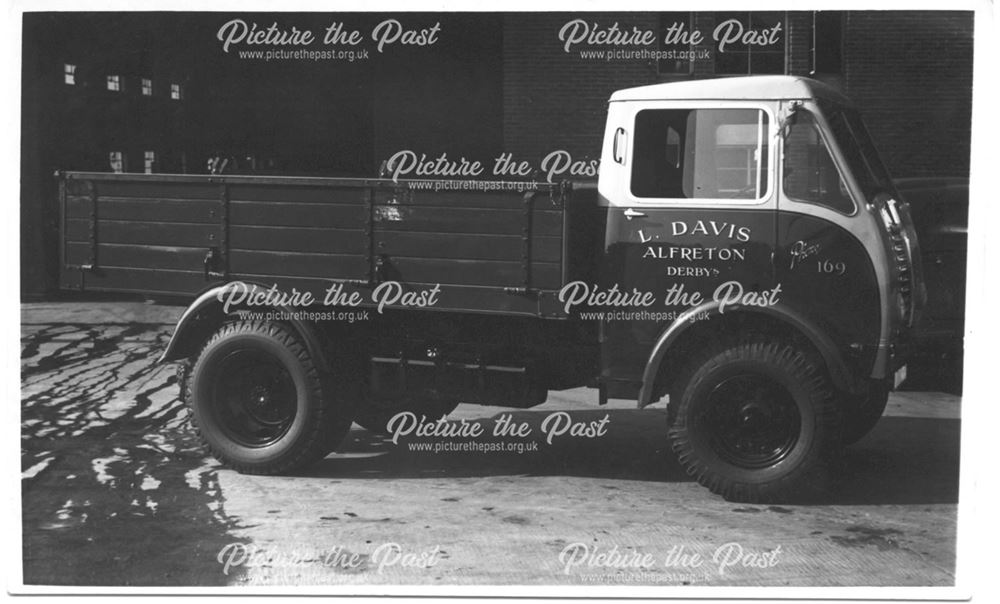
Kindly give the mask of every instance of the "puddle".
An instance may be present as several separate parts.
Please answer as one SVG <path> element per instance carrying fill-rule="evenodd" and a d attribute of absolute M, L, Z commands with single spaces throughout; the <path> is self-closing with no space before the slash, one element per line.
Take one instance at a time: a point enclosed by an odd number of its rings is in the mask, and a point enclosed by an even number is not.
<path fill-rule="evenodd" d="M 222 574 L 215 557 L 223 546 L 236 540 L 226 534 L 233 522 L 226 517 L 215 471 L 219 464 L 205 457 L 178 398 L 174 366 L 154 364 L 172 328 L 158 325 L 103 326 L 63 324 L 42 326 L 22 335 L 22 553 L 25 584 L 150 586 L 223 585 L 240 579 Z"/>

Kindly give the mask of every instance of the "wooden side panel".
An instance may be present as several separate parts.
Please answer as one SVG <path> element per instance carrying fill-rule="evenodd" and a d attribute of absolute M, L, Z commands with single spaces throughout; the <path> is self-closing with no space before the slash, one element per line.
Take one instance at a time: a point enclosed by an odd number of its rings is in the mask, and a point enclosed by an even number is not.
<path fill-rule="evenodd" d="M 325 279 L 361 279 L 367 275 L 368 266 L 363 257 L 357 254 L 340 254 L 294 253 L 282 251 L 250 251 L 241 250 L 232 252 L 230 260 L 230 272 L 239 275 L 257 274 L 284 277 L 292 276 L 299 277 L 309 277 Z"/>
<path fill-rule="evenodd" d="M 392 257 L 410 257 L 439 259 L 502 260 L 513 262 L 520 262 L 523 246 L 522 237 L 513 235 L 491 235 L 459 233 L 445 235 L 414 232 L 382 231 L 376 235 L 376 247 L 378 251 Z M 562 251 L 562 239 L 558 237 L 549 237 L 534 235 L 531 239 L 532 259 L 537 262 L 559 263 Z"/>
<path fill-rule="evenodd" d="M 194 223 L 209 224 L 218 223 L 219 205 L 210 200 L 158 199 L 136 197 L 124 198 L 107 197 L 98 199 L 100 220 L 140 222 Z M 67 197 L 66 216 L 70 219 L 88 219 L 91 211 L 90 198 L 75 195 Z"/>
<path fill-rule="evenodd" d="M 70 181 L 64 204 L 65 265 L 72 267 L 87 267 L 83 287 L 103 290 L 193 294 L 218 281 L 252 274 L 258 280 L 281 284 L 286 278 L 333 279 L 365 279 L 368 273 L 367 190 L 362 187 L 325 187 L 312 185 L 205 182 L 205 178 L 156 180 L 140 176 L 134 181 L 118 177 L 114 180 Z M 150 276 L 162 272 L 162 281 Z"/>
<path fill-rule="evenodd" d="M 379 191 L 374 209 L 376 253 L 383 257 L 388 275 L 407 281 L 511 288 L 556 289 L 562 286 L 563 210 L 546 194 L 526 194 L 515 191 L 442 191 L 436 192 L 414 191 L 397 192 Z"/>
<path fill-rule="evenodd" d="M 194 247 L 207 251 L 210 247 L 218 245 L 219 235 L 219 227 L 211 224 L 200 224 L 106 220 L 98 218 L 97 230 L 99 243 L 106 243 L 140 245 Z M 90 228 L 89 221 L 82 219 L 67 219 L 66 230 L 68 242 L 87 242 Z"/>
<path fill-rule="evenodd" d="M 523 209 L 513 210 L 467 208 L 447 208 L 383 205 L 376 207 L 376 220 L 379 229 L 390 231 L 443 233 L 456 233 L 498 235 L 521 235 L 527 221 Z M 531 230 L 533 234 L 557 237 L 562 233 L 562 213 L 558 210 L 535 210 L 531 216 Z"/>
<path fill-rule="evenodd" d="M 365 232 L 369 211 L 367 206 L 368 190 L 363 186 L 325 186 L 260 184 L 236 184 L 230 188 L 229 267 L 232 278 L 281 283 L 293 278 L 317 279 L 314 293 L 319 294 L 333 280 L 358 280 L 367 278 L 370 264 L 369 239 Z"/>
<path fill-rule="evenodd" d="M 398 280 L 415 289 L 439 284 L 448 295 L 447 309 L 526 313 L 539 312 L 540 304 L 532 295 L 513 293 L 509 289 L 559 289 L 564 275 L 564 210 L 548 192 L 534 194 L 515 191 L 427 191 L 385 181 L 237 177 L 118 175 L 82 174 L 64 180 L 63 210 L 65 285 L 90 289 L 190 296 L 219 281 L 242 279 L 323 292 L 333 280 L 365 284 L 377 264 L 377 281 Z"/>
<path fill-rule="evenodd" d="M 306 227 L 336 229 L 363 229 L 367 218 L 366 208 L 360 202 L 352 205 L 328 203 L 282 203 L 267 201 L 254 201 L 230 200 L 230 218 L 234 225 L 277 227 L 283 226 L 294 227 Z"/>
<path fill-rule="evenodd" d="M 389 261 L 386 276 L 391 279 L 405 282 L 424 283 L 435 283 L 500 287 L 517 287 L 522 283 L 523 271 L 521 263 L 496 261 L 416 258 L 394 258 Z M 530 277 L 532 283 L 539 284 L 546 288 L 558 288 L 560 279 L 560 265 L 552 263 L 533 263 Z"/>
<path fill-rule="evenodd" d="M 161 182 L 148 179 L 136 180 L 94 180 L 98 196 L 102 198 L 110 197 L 143 198 L 155 200 L 169 198 L 211 200 L 215 200 L 219 198 L 220 185 L 202 181 L 178 181 L 174 180 Z"/>
<path fill-rule="evenodd" d="M 244 251 L 264 250 L 278 252 L 353 254 L 362 257 L 367 241 L 363 230 L 346 230 L 334 228 L 300 228 L 234 224 L 230 228 L 230 246 L 233 254 Z"/>
<path fill-rule="evenodd" d="M 501 209 L 519 211 L 523 210 L 526 198 L 530 198 L 536 209 L 557 209 L 558 205 L 554 203 L 550 194 L 525 191 L 507 190 L 503 191 L 479 190 L 434 190 L 432 185 L 429 189 L 401 188 L 382 188 L 375 195 L 375 204 L 388 204 L 424 207 L 437 207 L 467 209 Z"/>
<path fill-rule="evenodd" d="M 94 272 L 82 272 L 82 288 L 86 290 L 129 292 L 191 296 L 204 289 L 207 283 L 200 271 L 173 270 L 144 268 L 105 267 Z"/>
<path fill-rule="evenodd" d="M 205 252 L 197 248 L 188 247 L 102 243 L 98 247 L 98 255 L 104 267 L 130 267 L 171 270 L 198 270 L 202 269 Z M 77 242 L 67 242 L 66 247 L 67 260 L 71 264 L 82 265 L 88 262 L 90 244 Z"/>
<path fill-rule="evenodd" d="M 205 273 L 205 260 L 212 250 L 219 251 L 224 239 L 221 185 L 203 181 L 105 180 L 99 178 L 91 181 L 69 180 L 63 208 L 64 271 L 79 271 L 78 284 L 83 289 L 186 295 L 197 293 L 209 283 Z"/>
<path fill-rule="evenodd" d="M 333 184 L 301 185 L 253 184 L 234 184 L 229 187 L 230 198 L 234 200 L 255 201 L 284 204 L 299 203 L 326 204 L 339 204 L 351 206 L 360 206 L 367 200 L 368 188 L 360 185 L 340 186 Z M 330 184 L 334 179 L 324 179 Z"/>

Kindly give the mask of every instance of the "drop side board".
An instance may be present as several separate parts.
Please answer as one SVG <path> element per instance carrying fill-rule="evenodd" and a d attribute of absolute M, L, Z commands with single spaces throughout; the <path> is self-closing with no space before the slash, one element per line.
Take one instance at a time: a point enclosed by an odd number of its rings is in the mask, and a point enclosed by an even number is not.
<path fill-rule="evenodd" d="M 569 185 L 533 184 L 531 191 L 434 190 L 435 181 L 247 176 L 157 175 L 59 172 L 62 239 L 60 284 L 63 289 L 188 297 L 227 281 L 253 282 L 287 291 L 309 291 L 320 300 L 329 286 L 340 283 L 345 291 L 358 291 L 368 300 L 379 283 L 396 280 L 407 289 L 418 290 L 440 285 L 441 292 L 435 309 L 545 317 L 562 317 L 557 291 L 569 280 L 592 278 L 593 263 L 579 261 L 599 246 L 600 232 L 592 196 L 575 194 Z"/>

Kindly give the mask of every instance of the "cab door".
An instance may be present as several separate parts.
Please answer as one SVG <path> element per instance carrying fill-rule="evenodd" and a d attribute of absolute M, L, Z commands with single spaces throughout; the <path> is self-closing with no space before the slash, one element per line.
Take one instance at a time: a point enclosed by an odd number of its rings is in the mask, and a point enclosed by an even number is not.
<path fill-rule="evenodd" d="M 776 188 L 774 171 L 776 134 L 774 105 L 763 102 L 658 101 L 612 103 L 604 156 L 599 183 L 600 198 L 608 211 L 601 286 L 627 292 L 654 292 L 655 305 L 643 308 L 614 309 L 602 322 L 602 378 L 620 394 L 641 381 L 643 369 L 657 338 L 683 313 L 720 295 L 769 290 L 775 286 L 772 258 L 775 241 Z"/>
<path fill-rule="evenodd" d="M 800 311 L 802 317 L 823 329 L 838 347 L 850 354 L 860 373 L 870 373 L 880 340 L 887 341 L 888 334 L 881 334 L 880 292 L 887 288 L 880 283 L 871 255 L 881 253 L 883 242 L 879 226 L 866 207 L 866 199 L 856 180 L 858 176 L 844 159 L 849 152 L 859 156 L 847 131 L 837 140 L 837 123 L 831 123 L 818 103 L 787 103 L 784 113 L 789 116 L 782 140 L 781 189 L 778 200 L 776 260 L 776 277 L 782 282 L 785 302 Z"/>

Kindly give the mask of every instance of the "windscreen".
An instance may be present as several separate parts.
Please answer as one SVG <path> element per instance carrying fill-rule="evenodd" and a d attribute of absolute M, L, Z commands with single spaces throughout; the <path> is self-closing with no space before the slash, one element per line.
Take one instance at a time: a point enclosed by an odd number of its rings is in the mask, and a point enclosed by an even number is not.
<path fill-rule="evenodd" d="M 871 201 L 879 193 L 894 193 L 894 188 L 890 177 L 858 112 L 854 109 L 828 102 L 821 102 L 820 106 L 828 122 L 834 136 L 867 201 Z"/>

